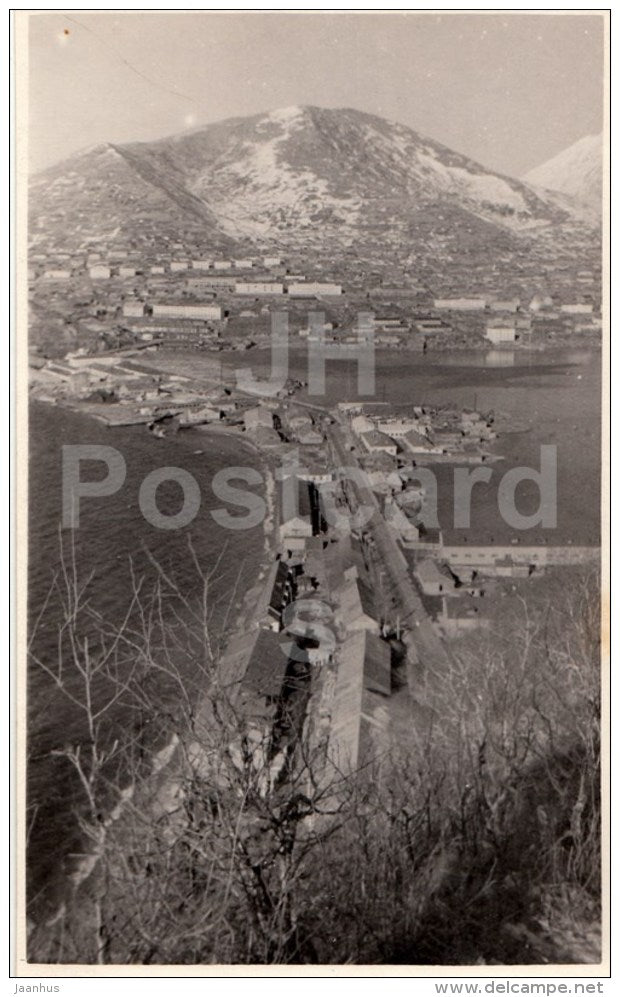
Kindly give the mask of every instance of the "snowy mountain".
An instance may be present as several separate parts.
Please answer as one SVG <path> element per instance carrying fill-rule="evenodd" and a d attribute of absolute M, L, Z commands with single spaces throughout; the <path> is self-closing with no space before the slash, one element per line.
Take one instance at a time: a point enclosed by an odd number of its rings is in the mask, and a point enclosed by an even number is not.
<path fill-rule="evenodd" d="M 601 212 L 603 155 L 602 134 L 586 136 L 541 165 L 528 172 L 523 179 L 528 183 L 567 195 Z"/>
<path fill-rule="evenodd" d="M 178 238 L 185 233 L 198 233 L 214 247 L 259 242 L 321 250 L 331 246 L 373 245 L 387 257 L 413 241 L 433 252 L 437 242 L 458 252 L 460 238 L 491 248 L 495 242 L 504 249 L 542 234 L 555 238 L 564 225 L 574 226 L 575 215 L 555 198 L 522 182 L 497 174 L 409 128 L 360 111 L 303 106 L 286 108 L 250 117 L 230 119 L 156 142 L 97 146 L 38 175 L 31 185 L 31 224 L 33 232 L 48 233 L 51 226 L 83 241 L 103 240 L 112 233 L 139 239 L 146 232 Z"/>

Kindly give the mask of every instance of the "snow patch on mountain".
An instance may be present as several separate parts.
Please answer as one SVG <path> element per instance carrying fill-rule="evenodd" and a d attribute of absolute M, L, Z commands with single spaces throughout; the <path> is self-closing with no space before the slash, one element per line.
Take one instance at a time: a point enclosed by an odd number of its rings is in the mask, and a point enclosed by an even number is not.
<path fill-rule="evenodd" d="M 281 123 L 288 123 L 295 122 L 302 126 L 303 126 L 303 110 L 300 106 L 294 105 L 293 106 L 277 109 L 270 112 L 268 116 L 269 120 Z"/>
<path fill-rule="evenodd" d="M 387 162 L 395 166 L 414 183 L 415 188 L 421 182 L 431 182 L 442 191 L 458 197 L 465 197 L 479 204 L 490 204 L 522 214 L 528 214 L 528 207 L 521 193 L 513 188 L 507 180 L 489 173 L 472 171 L 462 166 L 449 165 L 441 161 L 438 151 L 428 144 L 412 142 L 412 133 L 394 125 L 389 134 L 384 134 L 371 126 L 365 128 L 366 142 L 379 150 Z"/>
<path fill-rule="evenodd" d="M 440 161 L 435 151 L 427 147 L 417 156 L 420 169 L 428 176 L 432 175 L 434 184 L 446 192 L 470 199 L 482 205 L 485 203 L 508 208 L 521 214 L 528 213 L 528 207 L 521 193 L 513 188 L 507 181 L 496 175 L 485 173 L 474 173 L 459 166 L 447 166 Z"/>
<path fill-rule="evenodd" d="M 243 141 L 236 160 L 226 165 L 224 172 L 227 176 L 219 175 L 216 187 L 208 191 L 209 201 L 222 219 L 222 230 L 233 236 L 244 234 L 251 236 L 267 233 L 273 225 L 290 223 L 302 228 L 311 226 L 320 212 L 346 226 L 355 226 L 362 205 L 360 199 L 355 197 L 335 197 L 330 194 L 328 180 L 318 177 L 310 170 L 293 167 L 285 158 L 284 145 L 293 133 L 305 126 L 303 110 L 296 106 L 269 113 L 263 124 L 273 123 L 280 126 L 280 133 L 259 141 Z"/>
<path fill-rule="evenodd" d="M 421 237 L 425 246 L 436 247 L 439 253 L 458 253 L 461 226 L 465 247 L 511 236 L 552 233 L 551 239 L 581 223 L 571 199 L 492 172 L 464 156 L 400 124 L 350 108 L 334 109 L 294 105 L 251 117 L 230 119 L 155 142 L 97 146 L 49 170 L 35 181 L 37 225 L 44 226 L 47 218 L 63 212 L 68 228 L 88 224 L 98 235 L 104 227 L 120 225 L 123 232 L 131 231 L 136 207 L 147 218 L 170 220 L 171 231 L 180 210 L 183 224 L 206 230 L 215 247 L 254 238 L 321 251 L 327 246 L 380 244 L 382 253 L 395 256 Z M 454 232 L 446 236 L 446 221 L 455 218 Z"/>
<path fill-rule="evenodd" d="M 602 192 L 602 134 L 586 136 L 541 165 L 529 171 L 523 178 L 527 183 L 571 196 L 587 204 L 600 207 Z"/>
<path fill-rule="evenodd" d="M 458 187 L 461 185 L 467 195 L 480 202 L 484 201 L 507 206 L 518 212 L 527 212 L 527 207 L 522 195 L 501 178 L 490 174 L 472 174 L 458 167 L 448 168 Z"/>

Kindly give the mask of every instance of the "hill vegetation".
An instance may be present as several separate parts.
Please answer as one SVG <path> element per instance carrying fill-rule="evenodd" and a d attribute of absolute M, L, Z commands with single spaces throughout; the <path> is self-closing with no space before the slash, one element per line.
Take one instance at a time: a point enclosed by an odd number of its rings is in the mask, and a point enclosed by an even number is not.
<path fill-rule="evenodd" d="M 82 856 L 67 877 L 67 892 L 55 911 L 42 917 L 35 897 L 30 910 L 30 959 L 41 962 L 145 964 L 278 963 L 349 963 L 441 965 L 596 962 L 599 958 L 600 862 L 598 599 L 592 578 L 585 577 L 558 602 L 517 607 L 501 633 L 474 647 L 465 642 L 451 669 L 434 687 L 435 720 L 423 736 L 413 728 L 410 741 L 348 776 L 332 765 L 323 747 L 282 713 L 277 742 L 260 734 L 214 677 L 218 649 L 212 646 L 205 599 L 209 580 L 200 575 L 195 605 L 169 591 L 163 575 L 150 597 L 136 586 L 136 601 L 123 626 L 112 631 L 99 620 L 99 641 L 83 637 L 91 623 L 86 595 L 67 578 L 65 619 L 59 631 L 59 647 L 69 655 L 47 677 L 82 710 L 84 731 L 81 743 L 59 744 L 58 752 L 81 786 L 83 803 L 74 816 L 83 841 Z M 171 621 L 160 613 L 163 598 L 177 605 Z M 79 674 L 79 684 L 69 683 L 70 666 Z M 114 721 L 121 702 L 124 719 Z"/>

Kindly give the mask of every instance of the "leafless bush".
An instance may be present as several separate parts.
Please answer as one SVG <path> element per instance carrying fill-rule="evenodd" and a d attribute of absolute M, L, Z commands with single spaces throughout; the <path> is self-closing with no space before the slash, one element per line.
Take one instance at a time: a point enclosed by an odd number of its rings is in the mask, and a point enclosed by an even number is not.
<path fill-rule="evenodd" d="M 474 652 L 462 652 L 435 690 L 436 720 L 422 738 L 352 776 L 342 776 L 304 730 L 299 737 L 276 743 L 269 728 L 247 712 L 217 680 L 217 652 L 209 621 L 209 578 L 201 574 L 200 598 L 189 602 L 157 566 L 158 583 L 147 598 L 139 580 L 134 580 L 132 605 L 120 628 L 101 627 L 96 653 L 80 633 L 81 592 L 67 576 L 63 637 L 80 683 L 69 690 L 64 656 L 54 670 L 39 660 L 47 675 L 85 713 L 88 745 L 63 748 L 82 786 L 84 805 L 75 815 L 86 843 L 85 858 L 56 917 L 38 924 L 32 934 L 30 958 L 52 962 L 164 964 L 346 962 L 442 964 L 595 961 L 600 898 L 599 697 L 596 587 L 587 581 L 563 603 L 533 612 L 527 604 Z M 105 724 L 118 703 L 137 721 L 111 740 Z M 150 725 L 158 727 L 155 739 L 144 737 Z"/>

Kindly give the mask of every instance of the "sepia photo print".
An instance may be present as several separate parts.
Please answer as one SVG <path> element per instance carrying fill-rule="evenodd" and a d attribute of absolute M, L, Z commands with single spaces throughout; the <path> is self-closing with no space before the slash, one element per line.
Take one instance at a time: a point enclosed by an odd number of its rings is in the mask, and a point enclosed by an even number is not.
<path fill-rule="evenodd" d="M 15 13 L 19 351 L 24 528 L 20 549 L 24 638 L 18 665 L 18 707 L 27 731 L 19 746 L 18 976 L 34 967 L 105 974 L 108 967 L 290 967 L 399 967 L 405 976 L 443 967 L 596 975 L 607 959 L 602 751 L 606 744 L 606 545 L 608 277 L 608 11 L 48 11 Z"/>

